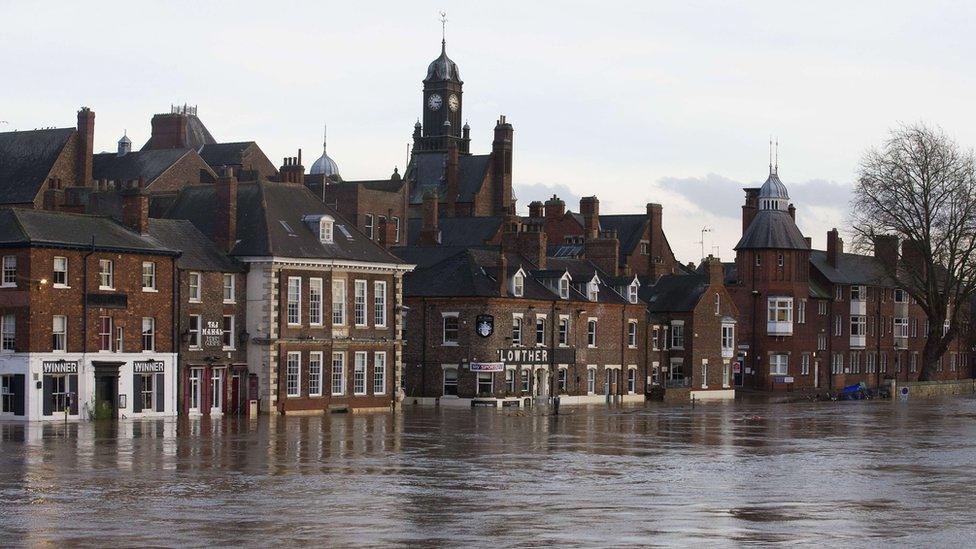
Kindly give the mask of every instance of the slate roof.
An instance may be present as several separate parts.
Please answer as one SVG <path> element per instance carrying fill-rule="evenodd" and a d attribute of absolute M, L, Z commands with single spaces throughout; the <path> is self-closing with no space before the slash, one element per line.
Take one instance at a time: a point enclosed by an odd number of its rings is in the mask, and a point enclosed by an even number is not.
<path fill-rule="evenodd" d="M 243 266 L 220 250 L 215 243 L 198 230 L 193 224 L 185 220 L 161 219 L 149 219 L 149 232 L 152 237 L 168 248 L 181 250 L 182 254 L 177 261 L 177 267 L 184 270 L 210 271 L 221 272 L 243 272 Z"/>
<path fill-rule="evenodd" d="M 179 255 L 179 251 L 164 244 L 150 235 L 140 235 L 108 217 L 18 208 L 2 208 L 0 212 L 0 247 L 12 247 L 29 245 L 84 249 L 90 248 L 93 242 L 96 249 L 103 250 L 170 255 Z"/>
<path fill-rule="evenodd" d="M 844 253 L 840 254 L 837 267 L 833 267 L 828 264 L 826 251 L 812 250 L 810 257 L 810 262 L 829 282 L 837 284 L 854 284 L 895 286 L 886 274 L 883 266 L 875 257 L 871 256 Z"/>
<path fill-rule="evenodd" d="M 504 217 L 498 216 L 490 216 L 486 217 L 443 217 L 438 219 L 438 229 L 441 234 L 441 245 L 448 246 L 483 246 L 487 240 L 492 238 L 498 233 L 504 222 Z M 407 220 L 407 243 L 412 246 L 419 244 L 423 224 L 423 220 L 419 218 L 412 218 Z"/>
<path fill-rule="evenodd" d="M 187 128 L 186 143 L 187 147 L 199 152 L 205 145 L 215 144 L 216 141 L 202 122 L 197 115 L 185 114 L 187 121 Z M 152 149 L 152 138 L 150 138 L 142 148 L 143 151 Z"/>
<path fill-rule="evenodd" d="M 438 190 L 439 196 L 443 196 L 446 184 L 445 175 L 446 153 L 438 152 L 423 152 L 414 154 L 406 177 L 412 182 L 409 199 L 411 204 L 421 204 L 426 189 L 433 188 Z M 459 202 L 472 202 L 482 186 L 488 171 L 490 155 L 459 155 L 458 180 Z"/>
<path fill-rule="evenodd" d="M 640 214 L 623 214 L 619 215 L 599 215 L 600 230 L 615 230 L 617 233 L 621 255 L 630 254 L 638 245 L 643 235 L 647 220 L 647 216 Z"/>
<path fill-rule="evenodd" d="M 153 150 L 134 151 L 121 156 L 116 153 L 101 153 L 93 155 L 93 178 L 97 180 L 105 179 L 120 182 L 137 180 L 142 177 L 147 187 L 167 170 L 188 154 L 195 154 L 189 149 L 159 149 Z"/>
<path fill-rule="evenodd" d="M 641 287 L 638 293 L 639 298 L 647 303 L 648 309 L 651 313 L 678 312 L 688 312 L 693 310 L 700 300 L 709 284 L 708 277 L 701 275 L 696 274 L 692 275 L 664 275 L 653 285 Z"/>
<path fill-rule="evenodd" d="M 0 133 L 0 203 L 13 204 L 33 202 L 43 185 L 55 162 L 60 155 L 66 144 L 75 132 L 75 128 L 62 128 L 27 131 L 7 132 Z M 66 185 L 73 183 L 65 181 Z"/>
<path fill-rule="evenodd" d="M 392 248 L 391 251 L 398 257 L 407 263 L 415 265 L 419 268 L 423 268 L 428 267 L 469 249 L 474 249 L 474 247 L 468 246 L 439 246 L 405 246 Z"/>
<path fill-rule="evenodd" d="M 306 187 L 300 185 L 262 181 L 238 183 L 237 208 L 237 243 L 231 251 L 231 256 L 283 257 L 317 259 L 331 259 L 392 264 L 403 264 L 401 260 L 371 240 L 338 214 L 334 209 L 324 204 Z M 204 234 L 212 238 L 214 233 L 215 189 L 213 185 L 186 186 L 166 214 L 168 218 L 189 220 Z M 304 216 L 331 215 L 336 221 L 333 244 L 323 244 L 318 240 L 317 224 L 305 221 Z"/>
<path fill-rule="evenodd" d="M 199 150 L 199 154 L 208 165 L 212 167 L 238 165 L 242 164 L 242 156 L 249 146 L 257 144 L 253 141 L 245 142 L 217 143 L 211 143 L 203 145 Z"/>
<path fill-rule="evenodd" d="M 810 249 L 792 217 L 786 211 L 778 210 L 760 210 L 739 241 L 734 248 L 735 250 L 746 249 L 792 249 L 805 250 Z"/>

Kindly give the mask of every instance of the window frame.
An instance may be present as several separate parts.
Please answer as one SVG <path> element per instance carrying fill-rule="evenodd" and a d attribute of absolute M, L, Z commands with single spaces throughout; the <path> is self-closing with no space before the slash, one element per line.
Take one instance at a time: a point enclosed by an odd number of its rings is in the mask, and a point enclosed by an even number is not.
<path fill-rule="evenodd" d="M 301 397 L 301 351 L 288 351 L 286 355 L 286 374 L 285 379 L 286 397 L 291 398 Z"/>
<path fill-rule="evenodd" d="M 460 330 L 459 312 L 442 312 L 442 333 L 441 346 L 459 346 Z M 452 319 L 451 322 L 452 326 L 448 326 L 448 319 Z M 452 338 L 448 338 L 449 334 L 451 334 Z"/>
<path fill-rule="evenodd" d="M 142 266 L 141 283 L 143 292 L 158 292 L 156 270 L 156 263 L 151 261 L 143 261 Z M 147 266 L 149 270 L 147 271 Z"/>
<path fill-rule="evenodd" d="M 374 316 L 374 328 L 386 328 L 388 320 L 387 305 L 387 281 L 378 280 L 374 282 L 373 310 Z"/>
<path fill-rule="evenodd" d="M 188 272 L 188 302 L 193 303 L 200 303 L 202 294 L 202 274 L 199 272 Z"/>
<path fill-rule="evenodd" d="M 68 274 L 69 276 L 69 261 L 67 257 L 63 256 L 54 256 L 52 262 L 52 286 L 59 289 L 70 288 Z M 59 269 L 58 264 L 59 260 L 63 260 L 63 269 Z M 63 275 L 63 281 L 59 281 L 59 275 Z"/>
<path fill-rule="evenodd" d="M 52 324 L 52 352 L 67 352 L 67 341 L 68 319 L 66 315 L 53 315 Z M 59 318 L 60 320 L 60 331 L 59 328 Z"/>
<path fill-rule="evenodd" d="M 236 277 L 234 273 L 223 273 L 223 304 L 236 304 Z M 230 283 L 228 286 L 228 280 Z"/>
<path fill-rule="evenodd" d="M 369 316 L 367 308 L 368 296 L 368 287 L 366 279 L 354 279 L 354 326 L 358 328 L 368 327 Z"/>
<path fill-rule="evenodd" d="M 155 317 L 142 317 L 141 330 L 142 352 L 155 352 L 155 345 L 156 341 L 155 334 Z M 147 320 L 148 322 L 149 331 L 147 333 Z"/>
<path fill-rule="evenodd" d="M 108 290 L 115 291 L 114 282 L 114 262 L 110 259 L 99 259 L 99 290 Z M 109 282 L 106 285 L 105 282 Z"/>

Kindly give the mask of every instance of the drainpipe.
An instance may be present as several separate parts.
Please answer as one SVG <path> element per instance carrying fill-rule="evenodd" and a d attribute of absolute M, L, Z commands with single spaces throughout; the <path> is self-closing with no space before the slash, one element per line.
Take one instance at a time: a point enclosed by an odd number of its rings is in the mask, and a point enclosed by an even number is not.
<path fill-rule="evenodd" d="M 422 298 L 422 306 L 423 314 L 422 318 L 423 322 L 422 337 L 421 378 L 421 393 L 425 392 L 426 386 L 427 350 L 428 342 L 428 310 L 427 297 Z M 418 396 L 416 393 L 417 389 L 414 389 L 414 397 Z"/>
<path fill-rule="evenodd" d="M 181 305 L 178 269 L 176 264 L 178 255 L 171 257 L 173 293 L 174 299 L 171 305 L 172 309 L 171 313 L 172 317 L 171 328 L 172 335 L 171 342 L 171 352 L 176 356 L 173 365 L 173 374 L 174 380 L 173 385 L 174 393 L 174 415 L 179 415 L 179 409 L 182 401 L 180 390 L 181 386 L 180 379 L 181 370 L 180 365 L 181 358 L 183 354 L 179 352 L 180 341 L 179 336 L 180 332 L 179 327 L 179 316 L 178 312 Z M 231 333 L 232 341 L 236 346 L 237 335 Z M 240 399 L 240 392 L 246 389 L 239 388 L 238 398 Z M 237 320 L 235 316 L 235 324 L 234 328 L 237 329 Z M 242 383 L 246 386 L 246 378 Z"/>
<path fill-rule="evenodd" d="M 549 318 L 550 326 L 549 340 L 550 340 L 549 364 L 550 398 L 554 405 L 554 413 L 558 416 L 559 404 L 558 379 L 558 366 L 555 360 L 556 341 L 555 336 L 558 329 L 558 321 L 556 317 L 556 300 L 551 301 Z"/>
<path fill-rule="evenodd" d="M 878 288 L 878 292 L 876 304 L 876 355 L 875 366 L 876 388 L 880 388 L 880 382 L 881 376 L 880 367 L 881 345 L 881 330 L 883 327 L 881 324 L 881 297 L 886 290 L 883 288 Z M 897 359 L 898 350 L 895 351 Z"/>
<path fill-rule="evenodd" d="M 87 297 L 88 289 L 88 261 L 91 255 L 95 254 L 95 238 L 93 234 L 91 241 L 89 250 L 83 257 L 83 282 L 82 286 L 83 316 L 82 326 L 83 334 L 83 343 L 82 364 L 87 365 L 88 341 L 89 305 Z M 116 387 L 116 395 L 115 412 L 117 417 L 119 412 L 117 408 L 118 391 Z M 74 398 L 79 400 L 79 415 L 81 411 L 79 395 L 75 394 Z M 81 380 L 79 375 L 78 392 L 81 393 Z M 94 387 L 93 389 L 93 399 L 94 397 Z"/>
<path fill-rule="evenodd" d="M 622 380 L 621 380 L 623 369 L 626 365 L 625 357 L 629 327 L 626 316 L 627 308 L 626 310 L 627 305 L 623 305 L 621 313 L 621 338 L 620 361 L 620 365 L 621 369 L 616 373 L 617 381 L 617 391 L 618 395 L 623 395 L 621 384 Z"/>

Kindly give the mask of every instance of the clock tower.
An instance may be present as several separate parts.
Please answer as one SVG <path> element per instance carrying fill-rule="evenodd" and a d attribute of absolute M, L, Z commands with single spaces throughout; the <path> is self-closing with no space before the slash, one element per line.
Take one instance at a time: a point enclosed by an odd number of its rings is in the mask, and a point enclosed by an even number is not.
<path fill-rule="evenodd" d="M 442 50 L 439 57 L 429 64 L 426 76 L 423 81 L 423 125 L 414 128 L 414 148 L 415 152 L 434 151 L 447 151 L 452 140 L 457 145 L 459 154 L 469 154 L 469 132 L 466 123 L 462 128 L 462 89 L 463 83 L 460 78 L 457 65 L 446 55 L 446 40 L 442 40 Z"/>

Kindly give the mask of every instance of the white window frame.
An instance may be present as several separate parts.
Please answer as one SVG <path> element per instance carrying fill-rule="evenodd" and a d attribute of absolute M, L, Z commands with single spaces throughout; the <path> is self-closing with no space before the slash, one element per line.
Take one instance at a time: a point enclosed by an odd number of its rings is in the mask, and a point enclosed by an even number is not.
<path fill-rule="evenodd" d="M 367 281 L 363 279 L 356 279 L 354 282 L 354 323 L 356 327 L 364 327 L 368 326 L 367 295 Z"/>
<path fill-rule="evenodd" d="M 525 278 L 520 271 L 514 275 L 512 279 L 513 293 L 514 297 L 524 297 L 524 286 Z"/>
<path fill-rule="evenodd" d="M 568 346 L 570 325 L 569 316 L 567 315 L 560 315 L 559 319 L 558 336 L 558 345 L 562 347 Z"/>
<path fill-rule="evenodd" d="M 374 240 L 374 216 L 370 213 L 365 214 L 364 231 L 367 235 L 370 240 Z"/>
<path fill-rule="evenodd" d="M 188 301 L 191 303 L 198 303 L 201 301 L 202 289 L 202 275 L 198 272 L 190 272 L 188 275 Z"/>
<path fill-rule="evenodd" d="M 633 281 L 628 287 L 628 299 L 631 304 L 638 304 L 638 295 L 639 287 L 637 283 Z"/>
<path fill-rule="evenodd" d="M 69 264 L 68 258 L 63 256 L 55 256 L 53 259 L 53 263 L 52 270 L 53 268 L 52 283 L 54 288 L 69 288 L 68 268 Z M 58 282 L 59 274 L 63 274 L 63 282 Z M 59 268 L 59 262 L 63 263 L 63 268 Z"/>
<path fill-rule="evenodd" d="M 346 323 L 346 279 L 332 279 L 332 322 L 333 326 L 344 326 Z"/>
<path fill-rule="evenodd" d="M 309 353 L 308 368 L 308 391 L 310 397 L 315 397 L 322 396 L 323 388 L 323 381 L 322 377 L 323 371 L 323 351 L 312 351 Z"/>
<path fill-rule="evenodd" d="M 374 281 L 374 297 L 373 301 L 374 305 L 374 327 L 379 328 L 387 328 L 387 285 L 386 281 Z"/>
<path fill-rule="evenodd" d="M 286 358 L 286 396 L 292 398 L 301 396 L 301 352 L 295 351 L 288 351 Z"/>
<path fill-rule="evenodd" d="M 638 321 L 634 319 L 628 319 L 628 330 L 627 334 L 628 348 L 634 349 L 637 348 L 638 332 Z"/>
<path fill-rule="evenodd" d="M 685 339 L 684 334 L 684 321 L 675 320 L 671 322 L 670 339 L 670 348 L 680 350 L 684 349 L 684 343 Z"/>
<path fill-rule="evenodd" d="M 365 351 L 355 351 L 354 355 L 353 386 L 353 394 L 358 396 L 367 394 L 366 383 L 368 360 L 368 353 Z"/>
<path fill-rule="evenodd" d="M 392 217 L 393 222 L 395 230 L 394 241 L 399 244 L 400 241 L 400 217 Z"/>
<path fill-rule="evenodd" d="M 373 395 L 382 395 L 386 394 L 387 370 L 387 366 L 386 359 L 388 354 L 384 351 L 374 351 L 373 378 Z"/>
<path fill-rule="evenodd" d="M 0 318 L 0 351 L 7 352 L 14 352 L 16 349 L 16 315 L 13 313 L 5 313 Z"/>
<path fill-rule="evenodd" d="M 587 366 L 587 394 L 592 395 L 596 394 L 596 366 Z"/>
<path fill-rule="evenodd" d="M 13 255 L 5 255 L 2 259 L 2 283 L 0 287 L 9 288 L 17 286 L 17 256 Z"/>
<path fill-rule="evenodd" d="M 147 353 L 155 352 L 155 317 L 142 317 L 141 330 L 142 352 Z"/>
<path fill-rule="evenodd" d="M 234 314 L 228 315 L 222 315 L 221 334 L 222 351 L 231 351 L 236 350 L 236 318 Z M 228 330 L 226 322 L 230 318 L 230 326 Z"/>
<path fill-rule="evenodd" d="M 114 262 L 109 259 L 99 259 L 99 290 L 114 290 Z"/>
<path fill-rule="evenodd" d="M 332 396 L 343 396 L 345 393 L 345 352 L 332 352 L 332 357 L 330 373 L 330 391 Z"/>
<path fill-rule="evenodd" d="M 142 264 L 142 292 L 157 292 L 156 267 L 155 262 L 145 261 Z"/>
<path fill-rule="evenodd" d="M 559 286 L 559 294 L 561 299 L 569 299 L 570 295 L 570 280 L 565 276 L 560 279 L 558 284 Z"/>
<path fill-rule="evenodd" d="M 228 304 L 232 304 L 236 303 L 236 277 L 234 273 L 223 273 L 223 303 Z"/>
<path fill-rule="evenodd" d="M 788 376 L 789 366 L 789 355 L 785 353 L 774 353 L 769 355 L 770 373 L 771 376 Z"/>
<path fill-rule="evenodd" d="M 807 299 L 799 299 L 797 302 L 797 308 L 796 315 L 798 324 L 806 324 L 806 311 Z"/>
<path fill-rule="evenodd" d="M 524 338 L 523 337 L 523 330 L 522 321 L 523 317 L 522 313 L 513 313 L 511 328 L 511 334 L 512 346 L 519 346 L 523 345 Z"/>
<path fill-rule="evenodd" d="M 459 312 L 442 312 L 442 335 L 441 346 L 455 346 L 459 345 L 460 333 L 460 329 Z M 448 336 L 448 318 L 453 319 L 453 329 L 452 327 L 453 338 L 449 339 Z"/>
<path fill-rule="evenodd" d="M 723 357 L 731 357 L 734 351 L 735 339 L 735 325 L 730 323 L 723 323 L 721 326 L 721 349 Z"/>
<path fill-rule="evenodd" d="M 57 352 L 67 352 L 67 315 L 54 315 L 52 322 L 52 351 Z"/>
<path fill-rule="evenodd" d="M 286 321 L 289 326 L 296 326 L 301 325 L 301 304 L 302 282 L 301 277 L 295 276 L 291 276 L 287 279 L 286 302 Z"/>
<path fill-rule="evenodd" d="M 324 321 L 323 314 L 323 303 L 324 299 L 323 282 L 323 278 L 309 278 L 309 324 L 312 326 L 322 326 Z"/>
<path fill-rule="evenodd" d="M 319 221 L 319 239 L 321 244 L 334 244 L 334 220 L 330 217 L 322 217 Z"/>
<path fill-rule="evenodd" d="M 202 348 L 202 340 L 201 336 L 202 332 L 202 315 L 196 314 L 189 315 L 188 336 L 188 346 L 190 350 L 198 350 Z M 196 321 L 196 329 L 194 329 L 194 321 Z"/>
<path fill-rule="evenodd" d="M 546 325 L 547 315 L 537 314 L 535 317 L 535 336 L 534 338 L 536 346 L 542 347 L 546 345 Z"/>
<path fill-rule="evenodd" d="M 589 317 L 587 320 L 587 348 L 597 348 L 598 340 L 597 336 L 598 324 L 598 319 L 594 317 Z"/>

